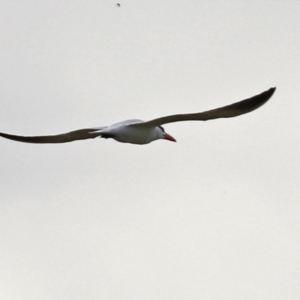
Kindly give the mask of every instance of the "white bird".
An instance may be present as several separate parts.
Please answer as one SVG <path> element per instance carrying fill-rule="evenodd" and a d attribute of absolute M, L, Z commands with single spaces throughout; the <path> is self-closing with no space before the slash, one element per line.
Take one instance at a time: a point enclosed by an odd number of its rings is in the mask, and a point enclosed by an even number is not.
<path fill-rule="evenodd" d="M 221 118 L 229 118 L 238 116 L 252 111 L 258 108 L 268 101 L 274 93 L 276 88 L 274 87 L 260 94 L 233 104 L 219 108 L 199 113 L 181 114 L 172 115 L 159 118 L 148 121 L 136 120 L 129 120 L 117 123 L 110 126 L 82 129 L 61 134 L 44 136 L 21 136 L 8 134 L 0 132 L 0 136 L 9 139 L 16 141 L 28 143 L 63 143 L 94 138 L 97 137 L 106 138 L 111 138 L 119 142 L 135 144 L 146 144 L 159 139 L 163 139 L 175 142 L 177 141 L 172 136 L 165 132 L 164 128 L 160 125 L 182 121 L 203 121 Z"/>

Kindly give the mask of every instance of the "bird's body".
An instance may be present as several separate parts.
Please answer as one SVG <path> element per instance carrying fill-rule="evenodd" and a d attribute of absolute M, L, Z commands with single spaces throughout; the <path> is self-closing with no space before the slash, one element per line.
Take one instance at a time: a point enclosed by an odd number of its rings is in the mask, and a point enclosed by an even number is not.
<path fill-rule="evenodd" d="M 106 138 L 112 138 L 119 142 L 125 143 L 138 144 L 142 145 L 143 144 L 147 144 L 161 137 L 161 132 L 160 128 L 156 127 L 144 127 L 132 126 L 136 124 L 141 124 L 145 122 L 141 120 L 134 119 L 132 120 L 128 120 L 114 124 L 105 128 L 100 130 L 99 133 L 101 133 L 101 137 Z"/>
<path fill-rule="evenodd" d="M 159 139 L 163 139 L 171 141 L 176 141 L 171 135 L 167 134 L 161 125 L 169 123 L 184 121 L 203 121 L 221 118 L 229 118 L 234 117 L 251 112 L 261 106 L 269 100 L 275 91 L 275 87 L 270 89 L 258 95 L 227 106 L 199 113 L 183 114 L 172 115 L 159 118 L 148 121 L 144 121 L 136 119 L 123 121 L 109 126 L 82 129 L 62 134 L 47 136 L 22 136 L 0 133 L 0 136 L 9 139 L 21 142 L 32 143 L 62 143 L 99 137 L 106 138 L 111 138 L 119 142 L 143 145 Z"/>

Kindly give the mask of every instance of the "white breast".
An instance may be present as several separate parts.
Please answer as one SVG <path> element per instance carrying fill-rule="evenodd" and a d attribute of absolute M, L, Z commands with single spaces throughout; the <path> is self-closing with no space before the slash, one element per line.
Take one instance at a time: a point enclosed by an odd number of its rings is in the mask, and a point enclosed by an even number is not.
<path fill-rule="evenodd" d="M 102 132 L 100 133 L 112 135 L 112 138 L 119 142 L 125 143 L 140 144 L 147 144 L 154 140 L 159 138 L 155 127 L 142 127 L 128 126 L 131 124 L 141 123 L 145 121 L 139 120 L 127 120 L 122 122 L 114 124 L 100 131 Z"/>

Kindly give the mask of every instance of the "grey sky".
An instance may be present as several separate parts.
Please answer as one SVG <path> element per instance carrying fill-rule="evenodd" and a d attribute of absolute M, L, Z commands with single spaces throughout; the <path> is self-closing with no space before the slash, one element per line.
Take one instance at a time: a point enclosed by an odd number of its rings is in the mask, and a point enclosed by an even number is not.
<path fill-rule="evenodd" d="M 72 299 L 282 299 L 296 300 L 300 298 L 299 185 L 299 140 L 300 6 L 299 1 L 148 1 L 126 0 L 117 8 L 114 1 L 50 1 L 2 1 L 0 5 L 0 23 L 1 131 L 21 135 L 53 134 L 86 127 L 107 125 L 130 118 L 149 119 L 173 113 L 202 111 L 231 103 L 257 94 L 273 86 L 278 87 L 275 95 L 265 106 L 250 114 L 233 119 L 204 122 L 188 122 L 165 125 L 166 129 L 178 142 L 157 141 L 146 146 L 127 145 L 100 139 L 57 145 L 40 145 L 26 144 L 0 139 L 1 156 L 0 221 L 0 298 L 5 300 Z"/>

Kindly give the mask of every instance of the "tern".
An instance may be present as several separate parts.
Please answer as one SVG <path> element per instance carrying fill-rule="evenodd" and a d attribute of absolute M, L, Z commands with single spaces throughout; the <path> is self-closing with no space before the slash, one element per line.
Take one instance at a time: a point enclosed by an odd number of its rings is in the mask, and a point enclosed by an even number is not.
<path fill-rule="evenodd" d="M 175 138 L 166 133 L 162 125 L 182 121 L 203 121 L 221 118 L 230 118 L 245 114 L 255 110 L 267 102 L 275 92 L 276 88 L 274 87 L 259 94 L 241 101 L 222 107 L 198 113 L 180 114 L 165 116 L 148 121 L 136 120 L 138 119 L 128 120 L 114 124 L 110 126 L 99 127 L 82 129 L 56 135 L 38 136 L 22 136 L 9 134 L 0 132 L 0 136 L 4 138 L 20 142 L 31 143 L 63 143 L 94 138 L 99 137 L 108 139 L 111 138 L 119 142 L 143 145 L 161 139 L 176 142 Z"/>

